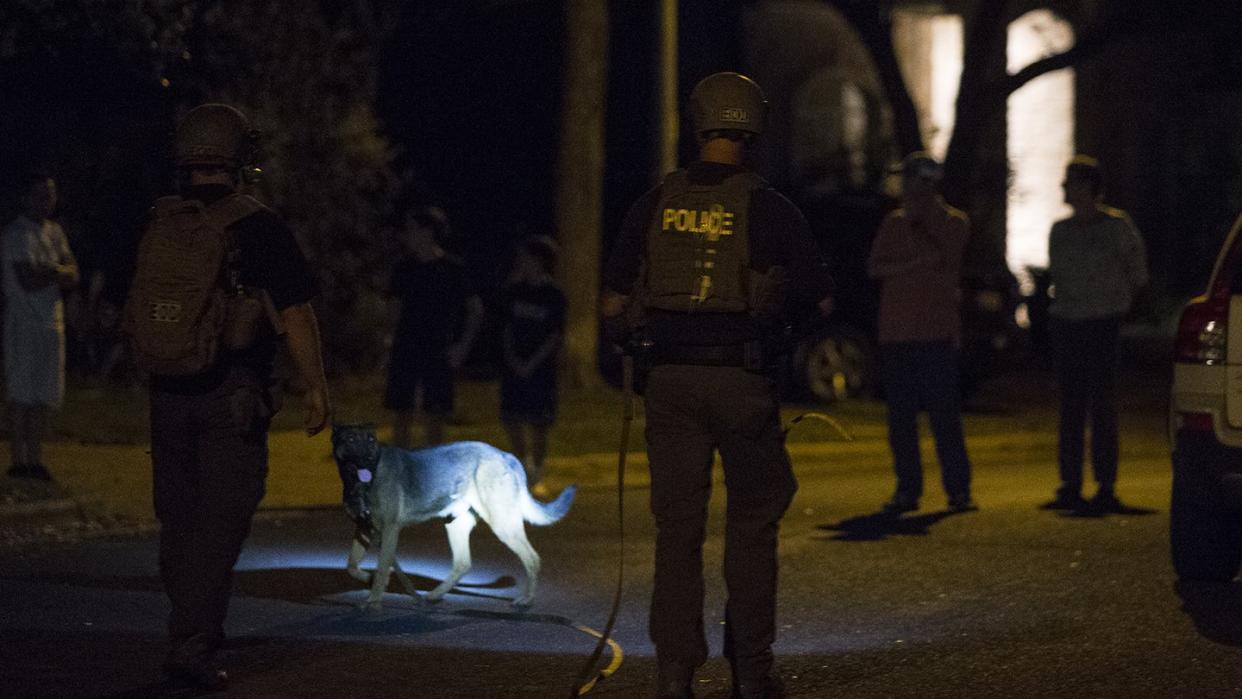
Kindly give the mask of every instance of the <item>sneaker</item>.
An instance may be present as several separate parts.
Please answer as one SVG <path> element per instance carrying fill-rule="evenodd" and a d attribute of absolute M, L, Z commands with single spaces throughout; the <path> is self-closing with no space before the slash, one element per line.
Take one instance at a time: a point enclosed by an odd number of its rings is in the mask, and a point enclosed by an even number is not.
<path fill-rule="evenodd" d="M 914 496 L 898 492 L 887 502 L 881 508 L 881 513 L 888 515 L 899 515 L 906 512 L 914 511 L 918 509 L 918 498 Z"/>
<path fill-rule="evenodd" d="M 657 690 L 656 695 L 657 699 L 693 699 L 693 692 L 692 687 L 694 670 L 693 666 L 676 661 L 658 660 Z"/>
<path fill-rule="evenodd" d="M 1078 492 L 1063 490 L 1058 490 L 1055 495 L 1053 500 L 1041 504 L 1038 509 L 1049 510 L 1075 511 L 1085 509 L 1088 503 Z"/>
<path fill-rule="evenodd" d="M 948 511 L 956 513 L 969 512 L 978 510 L 978 506 L 973 500 L 969 493 L 949 496 L 947 505 Z"/>
<path fill-rule="evenodd" d="M 760 677 L 752 680 L 744 680 L 737 683 L 732 687 L 731 699 L 783 699 L 785 695 L 785 688 L 782 678 L 774 672 L 770 672 Z"/>

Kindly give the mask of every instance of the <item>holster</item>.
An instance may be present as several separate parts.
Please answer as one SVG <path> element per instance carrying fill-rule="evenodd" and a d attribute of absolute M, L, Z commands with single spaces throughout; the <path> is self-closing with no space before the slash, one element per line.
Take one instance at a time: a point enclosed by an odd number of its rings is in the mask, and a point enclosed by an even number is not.
<path fill-rule="evenodd" d="M 633 391 L 635 395 L 643 395 L 647 376 L 654 365 L 653 354 L 653 343 L 639 333 L 634 333 L 627 340 L 622 348 L 623 354 L 631 357 L 633 366 Z"/>

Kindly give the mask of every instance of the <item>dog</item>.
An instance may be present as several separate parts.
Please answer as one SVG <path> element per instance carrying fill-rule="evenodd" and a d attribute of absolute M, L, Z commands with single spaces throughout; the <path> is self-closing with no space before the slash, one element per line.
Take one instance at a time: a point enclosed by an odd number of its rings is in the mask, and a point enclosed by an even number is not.
<path fill-rule="evenodd" d="M 371 584 L 366 607 L 379 610 L 394 565 L 399 532 L 405 525 L 447 517 L 446 529 L 453 560 L 450 575 L 424 597 L 428 602 L 440 601 L 471 567 L 469 537 L 479 518 L 486 522 L 502 543 L 516 554 L 525 569 L 526 580 L 512 606 L 524 610 L 533 604 L 541 560 L 527 539 L 524 524 L 551 525 L 567 514 L 577 490 L 573 484 L 565 488 L 553 502 L 543 504 L 528 493 L 525 471 L 520 461 L 513 455 L 480 441 L 462 441 L 410 451 L 380 443 L 370 426 L 334 425 L 331 437 L 333 453 L 343 485 L 343 506 L 358 528 L 346 566 L 351 577 Z M 359 569 L 359 563 L 373 544 L 378 546 L 377 568 L 371 577 Z"/>

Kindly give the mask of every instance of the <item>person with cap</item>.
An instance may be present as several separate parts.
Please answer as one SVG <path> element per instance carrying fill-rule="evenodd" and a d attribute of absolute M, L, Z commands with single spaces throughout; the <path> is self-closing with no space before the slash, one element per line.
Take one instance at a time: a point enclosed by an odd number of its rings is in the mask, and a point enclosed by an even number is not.
<path fill-rule="evenodd" d="M 1053 224 L 1049 238 L 1049 272 L 1054 295 L 1049 311 L 1060 395 L 1058 461 L 1060 482 L 1053 499 L 1042 508 L 1075 511 L 1087 508 L 1111 513 L 1124 509 L 1115 493 L 1119 445 L 1114 390 L 1119 323 L 1129 311 L 1136 294 L 1148 281 L 1144 243 L 1127 213 L 1103 204 L 1104 180 L 1098 160 L 1079 154 L 1068 163 L 1064 183 L 1065 202 L 1072 208 L 1072 215 Z M 1091 501 L 1083 499 L 1084 426 L 1089 411 L 1091 423 L 1091 462 L 1098 489 Z"/>
<path fill-rule="evenodd" d="M 242 112 L 226 104 L 204 104 L 189 111 L 179 121 L 174 138 L 178 193 L 156 201 L 140 249 L 123 321 L 137 364 L 150 373 L 151 451 L 155 513 L 160 523 L 158 568 L 170 605 L 168 624 L 170 647 L 163 668 L 174 679 L 208 690 L 222 689 L 229 680 L 216 655 L 223 641 L 233 570 L 265 489 L 268 460 L 267 435 L 277 405 L 270 386 L 276 352 L 282 338 L 302 385 L 306 433 L 313 436 L 327 426 L 330 411 L 316 316 L 310 302 L 316 291 L 308 264 L 290 228 L 279 215 L 239 189 L 252 178 L 257 135 Z"/>
<path fill-rule="evenodd" d="M 657 692 L 660 697 L 691 697 L 694 671 L 705 662 L 703 549 L 715 451 L 719 451 L 726 482 L 724 653 L 731 666 L 734 697 L 783 697 L 783 683 L 774 665 L 778 526 L 796 491 L 796 481 L 785 448 L 773 373 L 780 348 L 764 342 L 796 315 L 831 311 L 830 281 L 820 253 L 799 210 L 743 164 L 749 149 L 762 132 L 767 104 L 757 83 L 742 75 L 724 71 L 704 78 L 691 92 L 690 109 L 699 146 L 699 160 L 666 176 L 661 184 L 643 195 L 629 210 L 605 268 L 601 310 L 606 327 L 622 325 L 640 336 L 651 366 L 645 377 L 644 397 L 651 489 L 650 504 L 657 530 L 649 631 L 657 653 Z"/>
<path fill-rule="evenodd" d="M 963 256 L 970 231 L 967 215 L 945 203 L 938 190 L 942 172 L 940 164 L 924 151 L 909 154 L 901 163 L 902 205 L 886 217 L 876 233 L 868 261 L 868 274 L 880 282 L 878 337 L 888 415 L 889 441 L 897 483 L 895 493 L 881 511 L 894 516 L 918 509 L 923 490 L 923 467 L 920 455 L 917 414 L 926 410 L 933 434 L 949 511 L 962 512 L 977 509 L 971 494 L 971 465 L 966 451 L 961 418 L 958 356 L 960 341 L 960 279 Z"/>

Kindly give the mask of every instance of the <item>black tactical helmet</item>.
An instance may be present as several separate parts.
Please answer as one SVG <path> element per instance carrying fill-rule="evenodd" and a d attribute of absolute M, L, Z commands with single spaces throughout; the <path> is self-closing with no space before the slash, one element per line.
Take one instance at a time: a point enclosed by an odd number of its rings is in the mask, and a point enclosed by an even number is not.
<path fill-rule="evenodd" d="M 177 167 L 214 166 L 237 168 L 250 164 L 255 155 L 257 132 L 253 130 L 245 116 L 238 110 L 226 104 L 208 103 L 197 107 L 187 112 L 178 124 L 175 141 L 175 159 Z"/>
<path fill-rule="evenodd" d="M 691 116 L 696 134 L 724 130 L 739 131 L 757 135 L 762 133 L 766 116 L 767 102 L 760 87 L 750 78 L 735 72 L 719 72 L 706 77 L 695 86 L 690 97 Z"/>

